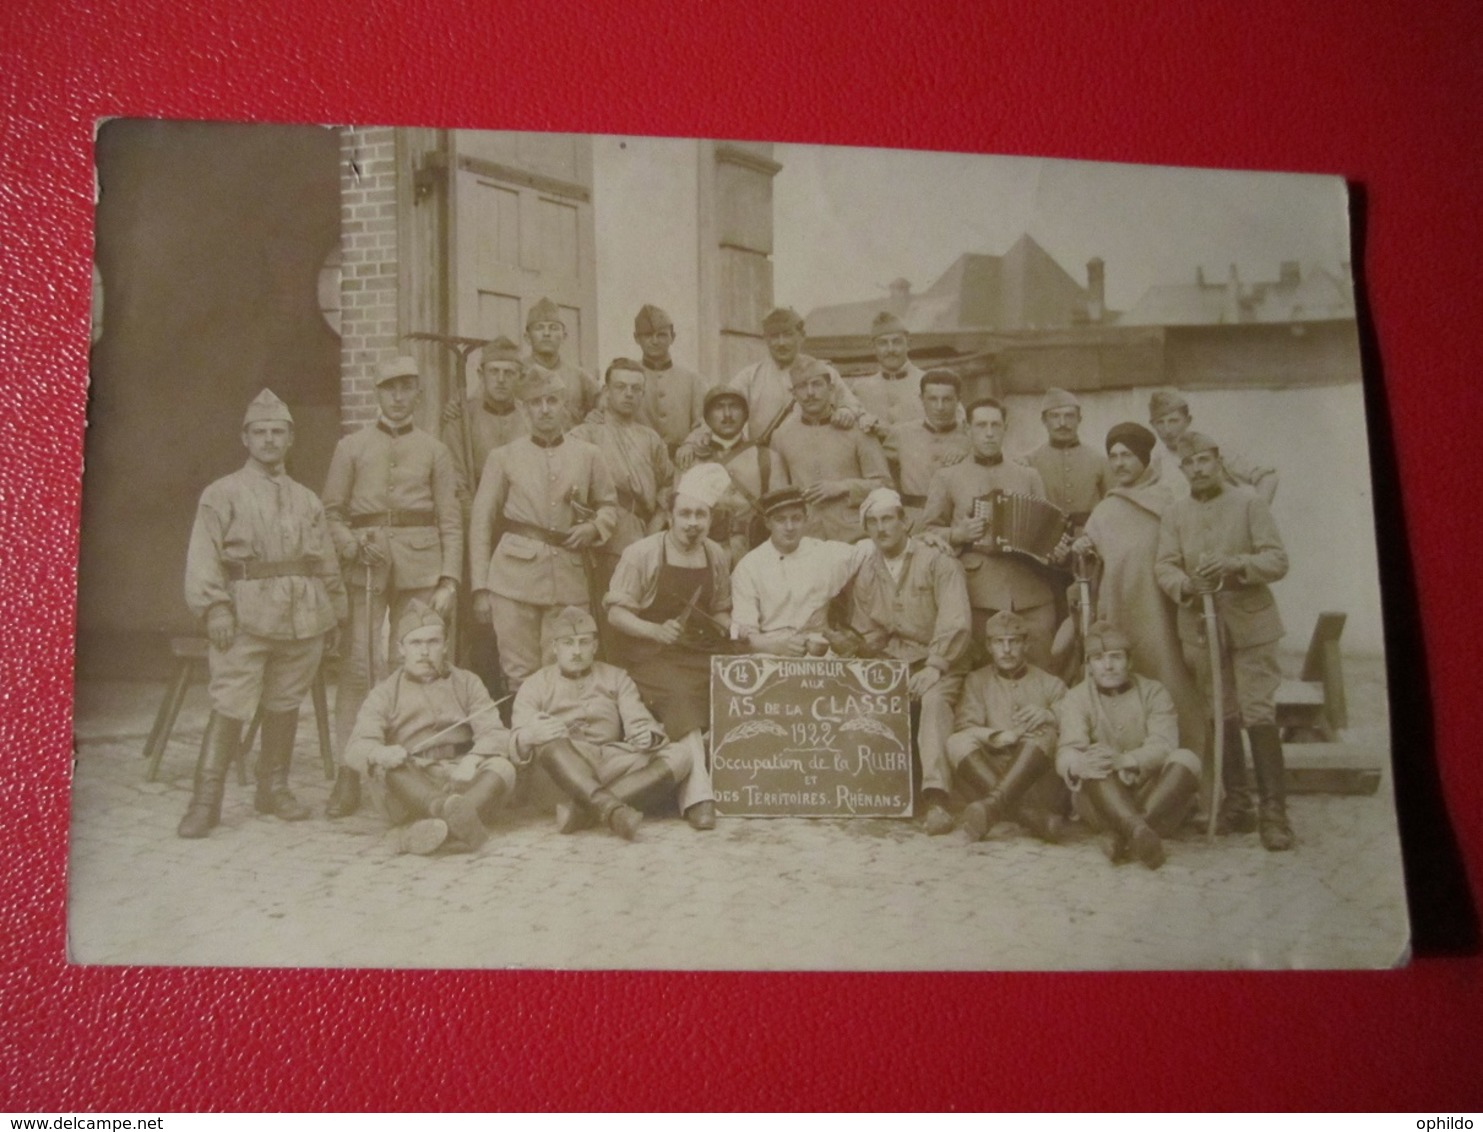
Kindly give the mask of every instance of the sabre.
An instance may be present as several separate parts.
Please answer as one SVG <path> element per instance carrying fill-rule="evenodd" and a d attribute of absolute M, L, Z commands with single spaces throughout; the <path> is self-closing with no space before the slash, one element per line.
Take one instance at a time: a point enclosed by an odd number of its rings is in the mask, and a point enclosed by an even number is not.
<path fill-rule="evenodd" d="M 409 755 L 417 755 L 437 745 L 443 737 L 481 717 L 513 698 L 513 693 L 491 703 L 480 709 L 444 728 L 417 745 L 415 749 L 408 752 Z"/>
<path fill-rule="evenodd" d="M 1201 593 L 1202 611 L 1208 645 L 1211 676 L 1213 711 L 1212 734 L 1213 738 L 1212 763 L 1213 776 L 1206 840 L 1214 841 L 1223 785 L 1224 739 L 1223 682 L 1218 619 L 1214 591 Z"/>

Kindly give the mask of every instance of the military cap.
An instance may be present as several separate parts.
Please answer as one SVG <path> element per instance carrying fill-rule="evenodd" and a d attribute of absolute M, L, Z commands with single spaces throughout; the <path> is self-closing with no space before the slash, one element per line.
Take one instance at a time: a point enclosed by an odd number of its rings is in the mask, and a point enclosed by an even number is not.
<path fill-rule="evenodd" d="M 707 391 L 703 399 L 703 413 L 708 413 L 716 402 L 724 398 L 731 398 L 740 403 L 744 410 L 750 411 L 746 396 L 740 390 L 724 385 L 718 385 Z"/>
<path fill-rule="evenodd" d="M 1150 456 L 1157 440 L 1155 434 L 1147 428 L 1134 422 L 1122 422 L 1110 429 L 1107 435 L 1105 445 L 1106 451 L 1110 454 L 1114 445 L 1121 443 L 1134 453 L 1145 466 L 1149 463 Z"/>
<path fill-rule="evenodd" d="M 243 427 L 256 422 L 273 421 L 293 423 L 293 419 L 287 405 L 270 390 L 265 388 L 249 403 L 244 416 Z"/>
<path fill-rule="evenodd" d="M 694 465 L 680 477 L 674 488 L 676 496 L 685 496 L 711 509 L 730 488 L 732 483 L 731 477 L 724 467 L 716 463 L 707 462 Z"/>
<path fill-rule="evenodd" d="M 634 333 L 639 336 L 654 333 L 664 328 L 673 329 L 674 324 L 667 312 L 660 308 L 651 304 L 645 304 L 636 315 L 634 325 Z"/>
<path fill-rule="evenodd" d="M 550 395 L 565 397 L 566 387 L 557 373 L 538 365 L 528 365 L 519 386 L 518 394 L 521 401 L 528 401 Z"/>
<path fill-rule="evenodd" d="M 1215 440 L 1208 435 L 1194 430 L 1189 430 L 1180 437 L 1175 446 L 1176 454 L 1182 459 L 1204 451 L 1212 451 L 1219 455 L 1219 447 Z"/>
<path fill-rule="evenodd" d="M 804 507 L 806 504 L 800 488 L 793 486 L 788 486 L 773 491 L 762 497 L 759 504 L 765 516 L 769 516 L 777 511 L 793 506 Z"/>
<path fill-rule="evenodd" d="M 409 376 L 415 378 L 420 376 L 416 361 L 412 357 L 405 355 L 400 355 L 377 363 L 374 382 L 377 386 L 398 378 Z"/>
<path fill-rule="evenodd" d="M 597 631 L 597 622 L 587 610 L 577 606 L 567 606 L 561 610 L 551 622 L 551 636 L 553 640 L 584 635 L 595 635 Z"/>
<path fill-rule="evenodd" d="M 447 630 L 443 620 L 431 606 L 419 599 L 412 599 L 397 624 L 398 641 L 410 633 L 421 628 L 435 626 Z"/>
<path fill-rule="evenodd" d="M 527 316 L 526 327 L 528 329 L 535 324 L 543 322 L 555 322 L 565 326 L 560 309 L 549 297 L 542 297 L 530 310 Z"/>
<path fill-rule="evenodd" d="M 483 346 L 480 351 L 480 365 L 492 362 L 521 362 L 521 351 L 519 346 L 507 337 L 501 336 Z"/>
<path fill-rule="evenodd" d="M 779 307 L 770 311 L 763 319 L 763 328 L 764 334 L 771 334 L 796 329 L 802 330 L 805 321 L 794 309 Z"/>
<path fill-rule="evenodd" d="M 1048 388 L 1043 397 L 1040 410 L 1042 414 L 1056 409 L 1067 408 L 1081 409 L 1080 403 L 1069 391 L 1056 387 Z"/>
<path fill-rule="evenodd" d="M 1100 656 L 1108 652 L 1118 651 L 1131 652 L 1131 641 L 1125 633 L 1107 620 L 1099 620 L 1089 627 L 1085 648 L 1086 656 L 1091 657 Z"/>
<path fill-rule="evenodd" d="M 983 634 L 985 640 L 1006 637 L 1015 637 L 1026 638 L 1029 634 L 1029 624 L 1021 617 L 1012 611 L 1002 610 L 986 621 Z"/>
<path fill-rule="evenodd" d="M 1177 390 L 1158 390 L 1150 395 L 1149 408 L 1150 419 L 1155 420 L 1171 412 L 1178 410 L 1184 410 L 1188 415 L 1189 409 L 1189 404 L 1186 398 Z"/>
<path fill-rule="evenodd" d="M 897 514 L 903 511 L 902 497 L 894 490 L 887 487 L 877 487 L 868 494 L 860 506 L 859 513 L 861 525 L 872 515 L 884 513 Z"/>
<path fill-rule="evenodd" d="M 900 319 L 894 314 L 888 311 L 881 311 L 874 318 L 871 329 L 871 337 L 874 338 L 889 334 L 904 334 L 908 333 L 907 329 Z"/>

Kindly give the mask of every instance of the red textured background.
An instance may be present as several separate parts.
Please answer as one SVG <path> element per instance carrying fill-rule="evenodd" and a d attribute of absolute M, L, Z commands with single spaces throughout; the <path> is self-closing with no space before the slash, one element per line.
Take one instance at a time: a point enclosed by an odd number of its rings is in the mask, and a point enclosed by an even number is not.
<path fill-rule="evenodd" d="M 482 4 L 449 0 L 274 3 L 11 1 L 0 12 L 0 453 L 0 1109 L 53 1111 L 206 1108 L 450 1108 L 591 1106 L 1394 1107 L 1442 1110 L 1483 1107 L 1483 975 L 1473 911 L 1483 874 L 1483 761 L 1478 758 L 1478 499 L 1483 233 L 1475 183 L 1482 173 L 1483 8 L 1473 0 L 1334 2 L 855 2 L 644 0 Z M 1398 775 L 1420 956 L 1408 970 L 1384 974 L 912 976 L 297 972 L 67 968 L 63 961 L 71 646 L 88 323 L 92 128 L 100 115 L 441 125 L 778 139 L 1336 173 L 1362 186 L 1368 223 L 1362 263 L 1370 321 L 1372 391 L 1400 743 Z"/>

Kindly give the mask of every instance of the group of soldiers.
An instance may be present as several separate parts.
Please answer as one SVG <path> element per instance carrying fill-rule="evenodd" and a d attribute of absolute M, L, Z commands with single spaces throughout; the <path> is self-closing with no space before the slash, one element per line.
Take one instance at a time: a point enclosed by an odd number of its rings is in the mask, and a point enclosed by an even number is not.
<path fill-rule="evenodd" d="M 247 721 L 262 711 L 255 808 L 290 822 L 311 816 L 287 785 L 298 711 L 332 636 L 340 643 L 335 727 L 340 764 L 326 814 L 342 818 L 360 807 L 363 783 L 407 852 L 476 851 L 514 798 L 553 809 L 562 832 L 598 825 L 631 840 L 645 814 L 675 810 L 697 831 L 716 826 L 707 755 L 711 655 L 728 652 L 885 657 L 907 664 L 921 783 L 919 817 L 927 835 L 962 829 L 976 842 L 1005 820 L 1055 842 L 1073 816 L 1104 832 L 1110 857 L 1159 867 L 1167 837 L 1206 805 L 1226 833 L 1257 833 L 1270 851 L 1292 847 L 1274 702 L 1281 623 L 1268 585 L 1284 577 L 1288 561 L 1269 509 L 1277 478 L 1193 429 L 1189 401 L 1171 390 L 1153 394 L 1148 422 L 1115 425 L 1100 452 L 1080 441 L 1081 407 L 1069 392 L 1049 389 L 1041 407 L 1047 442 L 1021 459 L 1005 457 L 1006 405 L 990 396 L 964 405 L 959 375 L 913 365 L 907 328 L 885 312 L 870 327 L 880 370 L 851 380 L 804 352 L 804 320 L 789 308 L 771 311 L 761 326 L 769 356 L 716 387 L 670 358 L 676 328 L 666 312 L 646 304 L 633 324 L 639 360 L 615 359 L 601 382 L 561 357 L 566 331 L 557 306 L 542 299 L 526 321 L 527 350 L 502 337 L 481 349 L 478 394 L 443 408 L 440 438 L 416 426 L 422 379 L 411 357 L 387 358 L 376 370 L 377 421 L 340 440 L 319 498 L 285 473 L 294 430 L 290 408 L 266 389 L 248 406 L 242 428 L 248 463 L 203 492 L 188 555 L 185 597 L 209 635 L 211 716 L 181 837 L 203 838 L 218 824 L 226 775 Z M 1047 502 L 1068 517 L 1068 532 L 1044 562 L 994 541 L 980 502 L 996 492 Z M 1224 757 L 1217 791 L 1209 762 L 1217 727 Z M 1243 740 L 1249 740 L 1259 807 L 1248 779 Z"/>

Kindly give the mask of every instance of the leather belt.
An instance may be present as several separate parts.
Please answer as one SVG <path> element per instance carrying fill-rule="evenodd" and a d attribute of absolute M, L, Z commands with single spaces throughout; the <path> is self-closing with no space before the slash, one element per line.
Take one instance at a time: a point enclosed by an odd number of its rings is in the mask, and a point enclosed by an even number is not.
<path fill-rule="evenodd" d="M 239 581 L 299 576 L 310 577 L 319 574 L 318 560 L 307 558 L 273 561 L 254 560 L 250 561 L 229 560 L 222 563 L 230 580 Z"/>
<path fill-rule="evenodd" d="M 566 540 L 570 535 L 571 531 L 559 531 L 509 518 L 502 518 L 500 525 L 502 532 L 506 534 L 515 534 L 535 539 L 552 546 L 559 547 L 564 546 Z"/>
<path fill-rule="evenodd" d="M 425 510 L 390 510 L 350 516 L 349 525 L 352 529 L 361 529 L 371 527 L 387 527 L 400 528 L 437 526 L 437 515 L 435 511 Z"/>
<path fill-rule="evenodd" d="M 924 507 L 927 500 L 926 495 L 904 494 L 900 496 L 903 505 L 911 507 Z"/>

